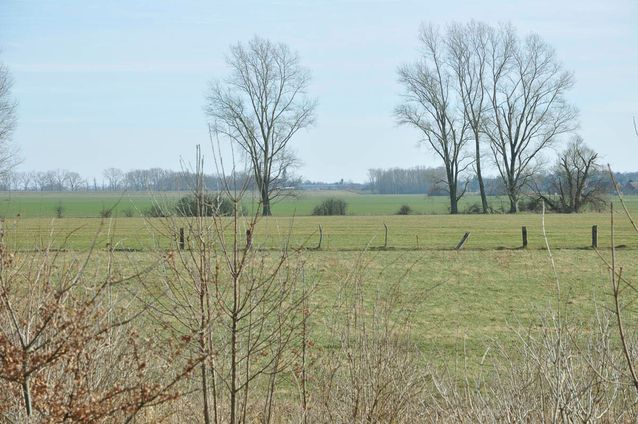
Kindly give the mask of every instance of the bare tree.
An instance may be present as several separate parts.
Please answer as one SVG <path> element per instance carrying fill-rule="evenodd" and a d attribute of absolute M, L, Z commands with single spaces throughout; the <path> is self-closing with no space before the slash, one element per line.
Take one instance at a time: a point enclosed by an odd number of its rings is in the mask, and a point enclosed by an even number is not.
<path fill-rule="evenodd" d="M 123 182 L 124 178 L 124 174 L 122 170 L 118 168 L 111 167 L 103 171 L 103 176 L 107 179 L 109 190 L 118 190 Z"/>
<path fill-rule="evenodd" d="M 458 213 L 458 200 L 464 195 L 466 186 L 459 189 L 459 179 L 472 162 L 464 150 L 468 140 L 469 127 L 466 114 L 462 112 L 452 87 L 454 77 L 446 63 L 445 41 L 436 27 L 423 25 L 420 30 L 419 38 L 422 49 L 422 55 L 419 61 L 399 68 L 399 79 L 405 89 L 404 102 L 395 109 L 395 114 L 400 124 L 407 124 L 420 130 L 423 134 L 424 140 L 442 160 L 446 171 L 446 180 L 450 201 L 450 213 L 454 214 Z"/>
<path fill-rule="evenodd" d="M 482 213 L 488 213 L 489 209 L 485 187 L 482 176 L 481 159 L 481 137 L 484 117 L 488 104 L 485 87 L 488 64 L 489 39 L 494 29 L 485 24 L 472 21 L 466 24 L 451 24 L 446 35 L 446 43 L 448 51 L 448 60 L 457 84 L 456 89 L 462 100 L 461 105 L 475 142 L 475 153 L 474 162 L 481 200 Z"/>
<path fill-rule="evenodd" d="M 557 198 L 543 193 L 539 190 L 536 190 L 539 195 L 551 209 L 561 212 L 572 213 L 577 213 L 587 206 L 600 206 L 605 204 L 604 197 L 611 187 L 609 179 L 605 175 L 598 161 L 598 154 L 590 148 L 584 144 L 583 140 L 580 136 L 576 136 L 558 158 L 551 180 L 550 191 L 557 194 Z"/>
<path fill-rule="evenodd" d="M 71 191 L 78 191 L 82 185 L 83 185 L 84 181 L 80 174 L 76 172 L 72 171 L 65 171 L 65 181 L 68 187 Z"/>
<path fill-rule="evenodd" d="M 521 190 L 532 175 L 540 153 L 557 140 L 558 136 L 574 130 L 577 111 L 565 100 L 565 94 L 573 85 L 574 81 L 572 73 L 563 69 L 553 49 L 538 36 L 533 34 L 520 43 L 512 27 L 502 27 L 492 35 L 490 42 L 489 73 L 490 82 L 487 91 L 491 109 L 486 118 L 484 129 L 489 139 L 495 163 L 502 178 L 510 201 L 510 212 L 516 212 Z"/>
<path fill-rule="evenodd" d="M 11 94 L 11 90 L 13 82 L 7 68 L 4 64 L 0 63 L 0 173 L 6 173 L 11 171 L 15 166 L 17 162 L 15 147 L 10 143 L 12 133 L 14 129 L 16 121 L 16 117 L 15 113 L 16 107 L 16 103 Z"/>
<path fill-rule="evenodd" d="M 207 100 L 206 111 L 210 119 L 210 129 L 212 133 L 225 137 L 239 146 L 248 157 L 260 195 L 264 216 L 271 215 L 271 200 L 279 193 L 279 180 L 294 163 L 293 157 L 288 149 L 288 144 L 297 132 L 313 123 L 316 101 L 308 97 L 306 92 L 310 79 L 310 73 L 300 65 L 298 54 L 291 52 L 287 46 L 256 37 L 244 45 L 240 43 L 232 47 L 227 62 L 232 71 L 226 80 L 212 83 Z"/>

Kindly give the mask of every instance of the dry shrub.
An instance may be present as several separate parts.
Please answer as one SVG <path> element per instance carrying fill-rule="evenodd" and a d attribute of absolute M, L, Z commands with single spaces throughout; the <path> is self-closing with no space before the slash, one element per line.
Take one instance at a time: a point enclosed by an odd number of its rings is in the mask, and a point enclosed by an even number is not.
<path fill-rule="evenodd" d="M 562 323 L 559 328 L 555 313 L 548 312 L 539 319 L 540 330 L 514 331 L 518 337 L 518 342 L 514 348 L 505 348 L 495 344 L 482 362 L 480 375 L 475 378 L 464 377 L 460 379 L 449 372 L 439 371 L 434 379 L 436 391 L 428 393 L 429 403 L 435 405 L 431 412 L 433 420 L 458 423 L 495 422 L 635 422 L 638 417 L 635 396 L 623 377 L 621 352 L 613 341 L 613 327 L 609 314 L 600 312 L 592 323 Z"/>
<path fill-rule="evenodd" d="M 365 280 L 366 270 L 365 262 L 362 257 L 349 275 L 339 283 L 341 287 L 337 303 L 331 308 L 333 312 L 326 325 L 330 330 L 331 338 L 338 344 L 333 348 L 328 348 L 318 353 L 319 357 L 311 370 L 312 402 L 308 422 L 343 423 L 418 422 L 422 417 L 424 393 L 428 380 L 420 353 L 413 342 L 409 312 L 415 304 L 408 303 L 400 289 L 400 281 L 376 287 Z"/>
<path fill-rule="evenodd" d="M 181 369 L 173 368 L 170 359 L 176 351 L 163 346 L 164 355 L 152 341 L 140 336 L 136 323 L 144 311 L 135 308 L 116 290 L 128 280 L 113 273 L 110 255 L 106 264 L 98 264 L 90 252 L 83 258 L 71 257 L 49 249 L 12 255 L 3 244 L 0 250 L 2 259 L 0 269 L 0 417 L 6 422 L 130 422 L 141 410 L 174 400 L 180 395 L 175 384 L 193 368 L 193 363 Z"/>
<path fill-rule="evenodd" d="M 175 363 L 185 363 L 192 357 L 204 357 L 193 377 L 183 383 L 190 395 L 183 400 L 195 409 L 194 420 L 209 423 L 281 422 L 283 411 L 296 410 L 296 403 L 291 408 L 289 391 L 293 388 L 290 378 L 298 362 L 307 315 L 304 307 L 308 289 L 303 284 L 303 260 L 299 257 L 291 262 L 290 255 L 298 256 L 285 246 L 277 253 L 264 250 L 251 238 L 260 215 L 244 216 L 241 207 L 243 191 L 235 192 L 228 189 L 223 194 L 230 208 L 229 217 L 200 213 L 178 218 L 168 217 L 156 224 L 163 234 L 168 234 L 175 243 L 169 252 L 157 251 L 161 263 L 155 279 L 145 286 L 147 300 L 153 319 L 152 325 L 165 340 L 188 340 L 188 344 L 181 357 L 174 358 Z M 193 199 L 205 199 L 201 156 L 198 155 Z M 179 246 L 180 229 L 184 229 L 184 249 Z"/>

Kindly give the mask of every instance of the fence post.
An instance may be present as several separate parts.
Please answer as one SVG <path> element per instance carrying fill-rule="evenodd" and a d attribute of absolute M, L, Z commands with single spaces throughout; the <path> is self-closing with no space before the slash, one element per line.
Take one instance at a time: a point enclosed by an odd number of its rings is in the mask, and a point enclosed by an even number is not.
<path fill-rule="evenodd" d="M 388 242 L 388 228 L 386 224 L 384 223 L 383 223 L 385 230 L 384 247 L 385 248 L 387 248 Z"/>
<path fill-rule="evenodd" d="M 466 232 L 460 241 L 455 248 L 455 250 L 459 250 L 462 249 L 469 238 L 470 234 L 470 232 Z"/>
<path fill-rule="evenodd" d="M 184 228 L 182 227 L 180 227 L 179 232 L 179 250 L 184 250 L 185 245 Z"/>
<path fill-rule="evenodd" d="M 592 248 L 598 248 L 598 227 L 597 225 L 593 225 L 591 235 L 592 233 Z"/>
<path fill-rule="evenodd" d="M 528 242 L 528 234 L 526 226 L 522 226 L 522 241 L 524 249 L 526 246 L 527 248 Z"/>
<path fill-rule="evenodd" d="M 321 249 L 322 242 L 323 238 L 323 228 L 321 224 L 319 224 L 319 240 L 318 244 L 316 248 L 317 250 Z"/>

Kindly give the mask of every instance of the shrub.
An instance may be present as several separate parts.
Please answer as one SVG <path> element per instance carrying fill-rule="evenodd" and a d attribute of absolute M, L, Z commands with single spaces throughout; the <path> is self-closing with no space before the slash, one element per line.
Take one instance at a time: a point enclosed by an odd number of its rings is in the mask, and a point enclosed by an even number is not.
<path fill-rule="evenodd" d="M 55 207 L 55 210 L 56 218 L 62 218 L 64 214 L 65 210 L 65 208 L 61 205 L 63 204 L 59 204 L 59 205 Z"/>
<path fill-rule="evenodd" d="M 523 212 L 527 211 L 528 212 L 542 212 L 542 207 L 543 199 L 536 197 L 529 197 L 519 201 L 519 211 Z"/>
<path fill-rule="evenodd" d="M 103 206 L 101 210 L 100 211 L 100 217 L 103 218 L 110 218 L 112 215 L 113 210 L 112 208 L 108 208 Z"/>
<path fill-rule="evenodd" d="M 202 216 L 231 216 L 234 212 L 234 204 L 229 198 L 211 193 L 207 193 L 203 195 L 201 210 Z M 199 216 L 198 206 L 198 202 L 195 196 L 191 194 L 180 198 L 175 206 L 175 211 L 178 216 L 190 217 Z"/>
<path fill-rule="evenodd" d="M 130 207 L 123 209 L 122 212 L 124 216 L 129 218 L 134 216 L 134 210 Z"/>
<path fill-rule="evenodd" d="M 413 212 L 412 211 L 411 207 L 408 205 L 403 204 L 399 209 L 397 213 L 397 215 L 408 215 Z"/>
<path fill-rule="evenodd" d="M 143 212 L 143 216 L 154 218 L 161 218 L 170 216 L 170 208 L 165 207 L 153 201 L 153 204 Z"/>
<path fill-rule="evenodd" d="M 479 214 L 483 212 L 482 206 L 478 203 L 473 203 L 473 204 L 469 206 L 465 209 L 464 213 L 469 214 Z"/>
<path fill-rule="evenodd" d="M 330 198 L 324 200 L 318 205 L 313 209 L 312 215 L 322 216 L 335 215 L 346 215 L 347 203 L 342 199 Z"/>

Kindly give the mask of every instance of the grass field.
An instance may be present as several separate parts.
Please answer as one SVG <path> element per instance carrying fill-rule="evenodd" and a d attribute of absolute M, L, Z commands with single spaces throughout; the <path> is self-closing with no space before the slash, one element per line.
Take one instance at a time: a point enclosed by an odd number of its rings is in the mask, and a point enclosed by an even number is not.
<path fill-rule="evenodd" d="M 383 248 L 385 241 L 385 224 L 388 229 L 388 239 L 386 249 L 407 251 L 452 250 L 466 231 L 471 233 L 464 250 L 518 249 L 522 247 L 521 226 L 527 226 L 529 242 L 528 250 L 545 249 L 540 214 L 519 214 L 515 215 L 463 215 L 455 216 L 443 215 L 314 217 L 310 216 L 294 217 L 272 217 L 259 221 L 254 240 L 259 246 L 267 248 L 281 248 L 286 242 L 290 248 L 316 248 L 319 240 L 319 225 L 323 228 L 322 250 L 373 250 Z M 89 218 L 15 218 L 4 220 L 5 239 L 16 249 L 30 249 L 51 242 L 54 248 L 76 249 L 86 249 L 92 244 L 99 227 L 103 228 L 97 242 L 97 248 L 103 248 L 109 243 L 119 249 L 148 250 L 160 246 L 167 249 L 176 240 L 167 227 L 168 221 L 158 218 L 113 218 L 109 219 Z M 600 213 L 573 215 L 546 214 L 545 225 L 548 238 L 554 249 L 587 249 L 591 244 L 591 225 L 599 225 L 599 247 L 610 247 L 609 215 Z M 638 248 L 638 240 L 628 222 L 617 212 L 616 245 L 629 250 Z M 177 220 L 173 225 L 188 228 L 188 220 Z"/>
<path fill-rule="evenodd" d="M 319 346 L 329 347 L 333 341 L 327 339 L 322 328 L 341 284 L 356 262 L 362 258 L 368 263 L 364 277 L 370 296 L 391 282 L 398 282 L 409 301 L 415 340 L 427 357 L 437 363 L 450 363 L 465 357 L 476 365 L 488 347 L 495 341 L 509 347 L 516 342 L 512 327 L 531 328 L 538 324 L 538 315 L 554 304 L 555 294 L 554 277 L 545 247 L 540 214 L 444 215 L 447 199 L 416 196 L 377 196 L 338 192 L 328 194 L 342 197 L 348 201 L 352 215 L 337 217 L 315 217 L 307 215 L 326 193 L 312 193 L 298 199 L 288 199 L 275 207 L 276 216 L 260 220 L 255 236 L 256 246 L 276 250 L 287 244 L 292 249 L 300 248 L 311 278 L 318 285 L 313 300 L 313 326 Z M 119 212 L 128 207 L 139 211 L 151 205 L 152 198 L 146 195 L 68 194 L 12 194 L 10 200 L 3 200 L 5 241 L 16 250 L 29 250 L 50 243 L 57 248 L 83 251 L 96 241 L 97 255 L 103 255 L 109 245 L 119 250 L 116 254 L 122 263 L 150 263 L 157 249 L 174 248 L 175 238 L 168 230 L 166 219 L 127 218 L 117 213 L 110 219 L 97 218 L 101 209 L 119 201 Z M 573 215 L 548 214 L 544 219 L 548 240 L 553 249 L 563 293 L 565 312 L 575 320 L 585 322 L 594 314 L 596 305 L 604 305 L 609 299 L 608 269 L 590 246 L 592 225 L 599 225 L 599 247 L 607 255 L 610 245 L 609 213 L 586 213 Z M 638 275 L 638 237 L 623 214 L 617 211 L 616 238 L 620 263 L 625 265 L 624 276 L 635 280 Z M 393 214 L 405 202 L 421 215 L 401 216 Z M 453 251 L 464 232 L 472 233 L 463 251 Z M 527 226 L 530 246 L 521 249 L 521 226 Z M 53 218 L 55 205 L 64 206 L 64 218 Z M 320 224 L 324 233 L 321 251 L 316 249 Z M 638 198 L 627 198 L 631 210 L 638 210 Z M 187 220 L 177 220 L 173 225 L 188 228 Z M 172 193 L 163 198 L 167 201 L 177 198 L 180 194 Z M 389 228 L 386 248 L 384 223 Z"/>
<path fill-rule="evenodd" d="M 155 202 L 162 204 L 170 204 L 185 194 L 176 192 L 160 193 L 95 193 L 73 192 L 56 193 L 42 192 L 2 192 L 0 196 L 0 215 L 7 218 L 19 215 L 24 218 L 44 218 L 57 216 L 57 208 L 62 207 L 62 216 L 68 218 L 99 217 L 102 210 L 114 207 L 114 213 L 123 217 L 126 210 L 136 216 L 140 216 Z M 307 191 L 296 193 L 294 197 L 283 198 L 273 205 L 273 215 L 283 217 L 311 215 L 313 208 L 326 198 L 333 197 L 344 199 L 348 205 L 347 214 L 359 216 L 394 215 L 402 205 L 409 205 L 414 214 L 448 214 L 448 198 L 444 196 L 404 195 L 381 195 L 341 191 Z M 459 206 L 461 213 L 471 205 L 480 204 L 480 198 L 476 195 L 466 195 L 461 200 Z M 502 197 L 492 196 L 489 200 L 492 208 L 499 210 L 508 208 L 508 200 Z M 638 211 L 638 196 L 627 196 L 627 203 L 631 210 Z M 245 208 L 250 212 L 255 208 L 256 198 L 245 201 Z"/>

